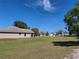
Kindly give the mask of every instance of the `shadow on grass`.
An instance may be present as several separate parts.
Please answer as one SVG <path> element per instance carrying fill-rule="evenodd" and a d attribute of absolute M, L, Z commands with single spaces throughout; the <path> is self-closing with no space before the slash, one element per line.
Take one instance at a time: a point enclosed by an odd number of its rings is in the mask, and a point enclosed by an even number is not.
<path fill-rule="evenodd" d="M 58 42 L 53 42 L 51 43 L 55 46 L 67 46 L 65 47 L 74 46 L 79 46 L 79 41 L 61 41 L 63 42 L 60 41 Z"/>

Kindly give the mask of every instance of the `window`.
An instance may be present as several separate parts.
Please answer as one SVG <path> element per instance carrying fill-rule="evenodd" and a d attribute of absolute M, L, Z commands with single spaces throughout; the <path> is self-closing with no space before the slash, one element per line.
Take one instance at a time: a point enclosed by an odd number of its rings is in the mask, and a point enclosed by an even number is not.
<path fill-rule="evenodd" d="M 26 33 L 23 35 L 26 36 Z"/>
<path fill-rule="evenodd" d="M 21 35 L 21 33 L 18 34 Z"/>

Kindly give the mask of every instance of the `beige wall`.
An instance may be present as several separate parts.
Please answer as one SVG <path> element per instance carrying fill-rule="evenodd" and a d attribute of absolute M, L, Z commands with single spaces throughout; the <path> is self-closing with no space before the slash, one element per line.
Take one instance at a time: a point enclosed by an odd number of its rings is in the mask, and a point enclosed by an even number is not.
<path fill-rule="evenodd" d="M 8 34 L 2 33 L 0 33 L 0 38 L 31 38 L 31 34 L 26 34 L 26 36 L 24 36 L 24 34 L 19 35 L 21 34 L 10 34 L 6 33 Z"/>

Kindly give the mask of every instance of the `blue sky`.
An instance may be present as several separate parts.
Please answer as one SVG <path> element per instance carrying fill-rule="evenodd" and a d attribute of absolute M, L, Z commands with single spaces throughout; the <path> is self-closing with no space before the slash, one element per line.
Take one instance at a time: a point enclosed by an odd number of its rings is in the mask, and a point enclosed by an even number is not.
<path fill-rule="evenodd" d="M 62 29 L 64 30 L 65 26 L 66 26 L 63 20 L 64 20 L 64 16 L 67 12 L 68 11 L 76 4 L 77 0 L 0 0 L 0 27 L 1 29 L 7 27 L 11 26 L 15 20 L 21 20 L 28 24 L 28 26 L 32 28 L 32 27 L 36 27 L 40 29 L 40 31 L 47 31 L 52 32 Z"/>

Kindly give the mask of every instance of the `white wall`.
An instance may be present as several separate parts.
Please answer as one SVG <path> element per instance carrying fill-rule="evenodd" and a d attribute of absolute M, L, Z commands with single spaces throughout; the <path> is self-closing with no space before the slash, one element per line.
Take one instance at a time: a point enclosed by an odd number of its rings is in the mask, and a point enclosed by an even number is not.
<path fill-rule="evenodd" d="M 49 34 L 50 37 L 55 37 L 55 35 L 53 34 Z"/>
<path fill-rule="evenodd" d="M 21 34 L 13 34 L 9 33 L 5 34 L 6 33 L 0 33 L 0 38 L 31 38 L 31 34 L 26 34 L 26 36 L 24 36 L 24 34 L 19 35 Z"/>

